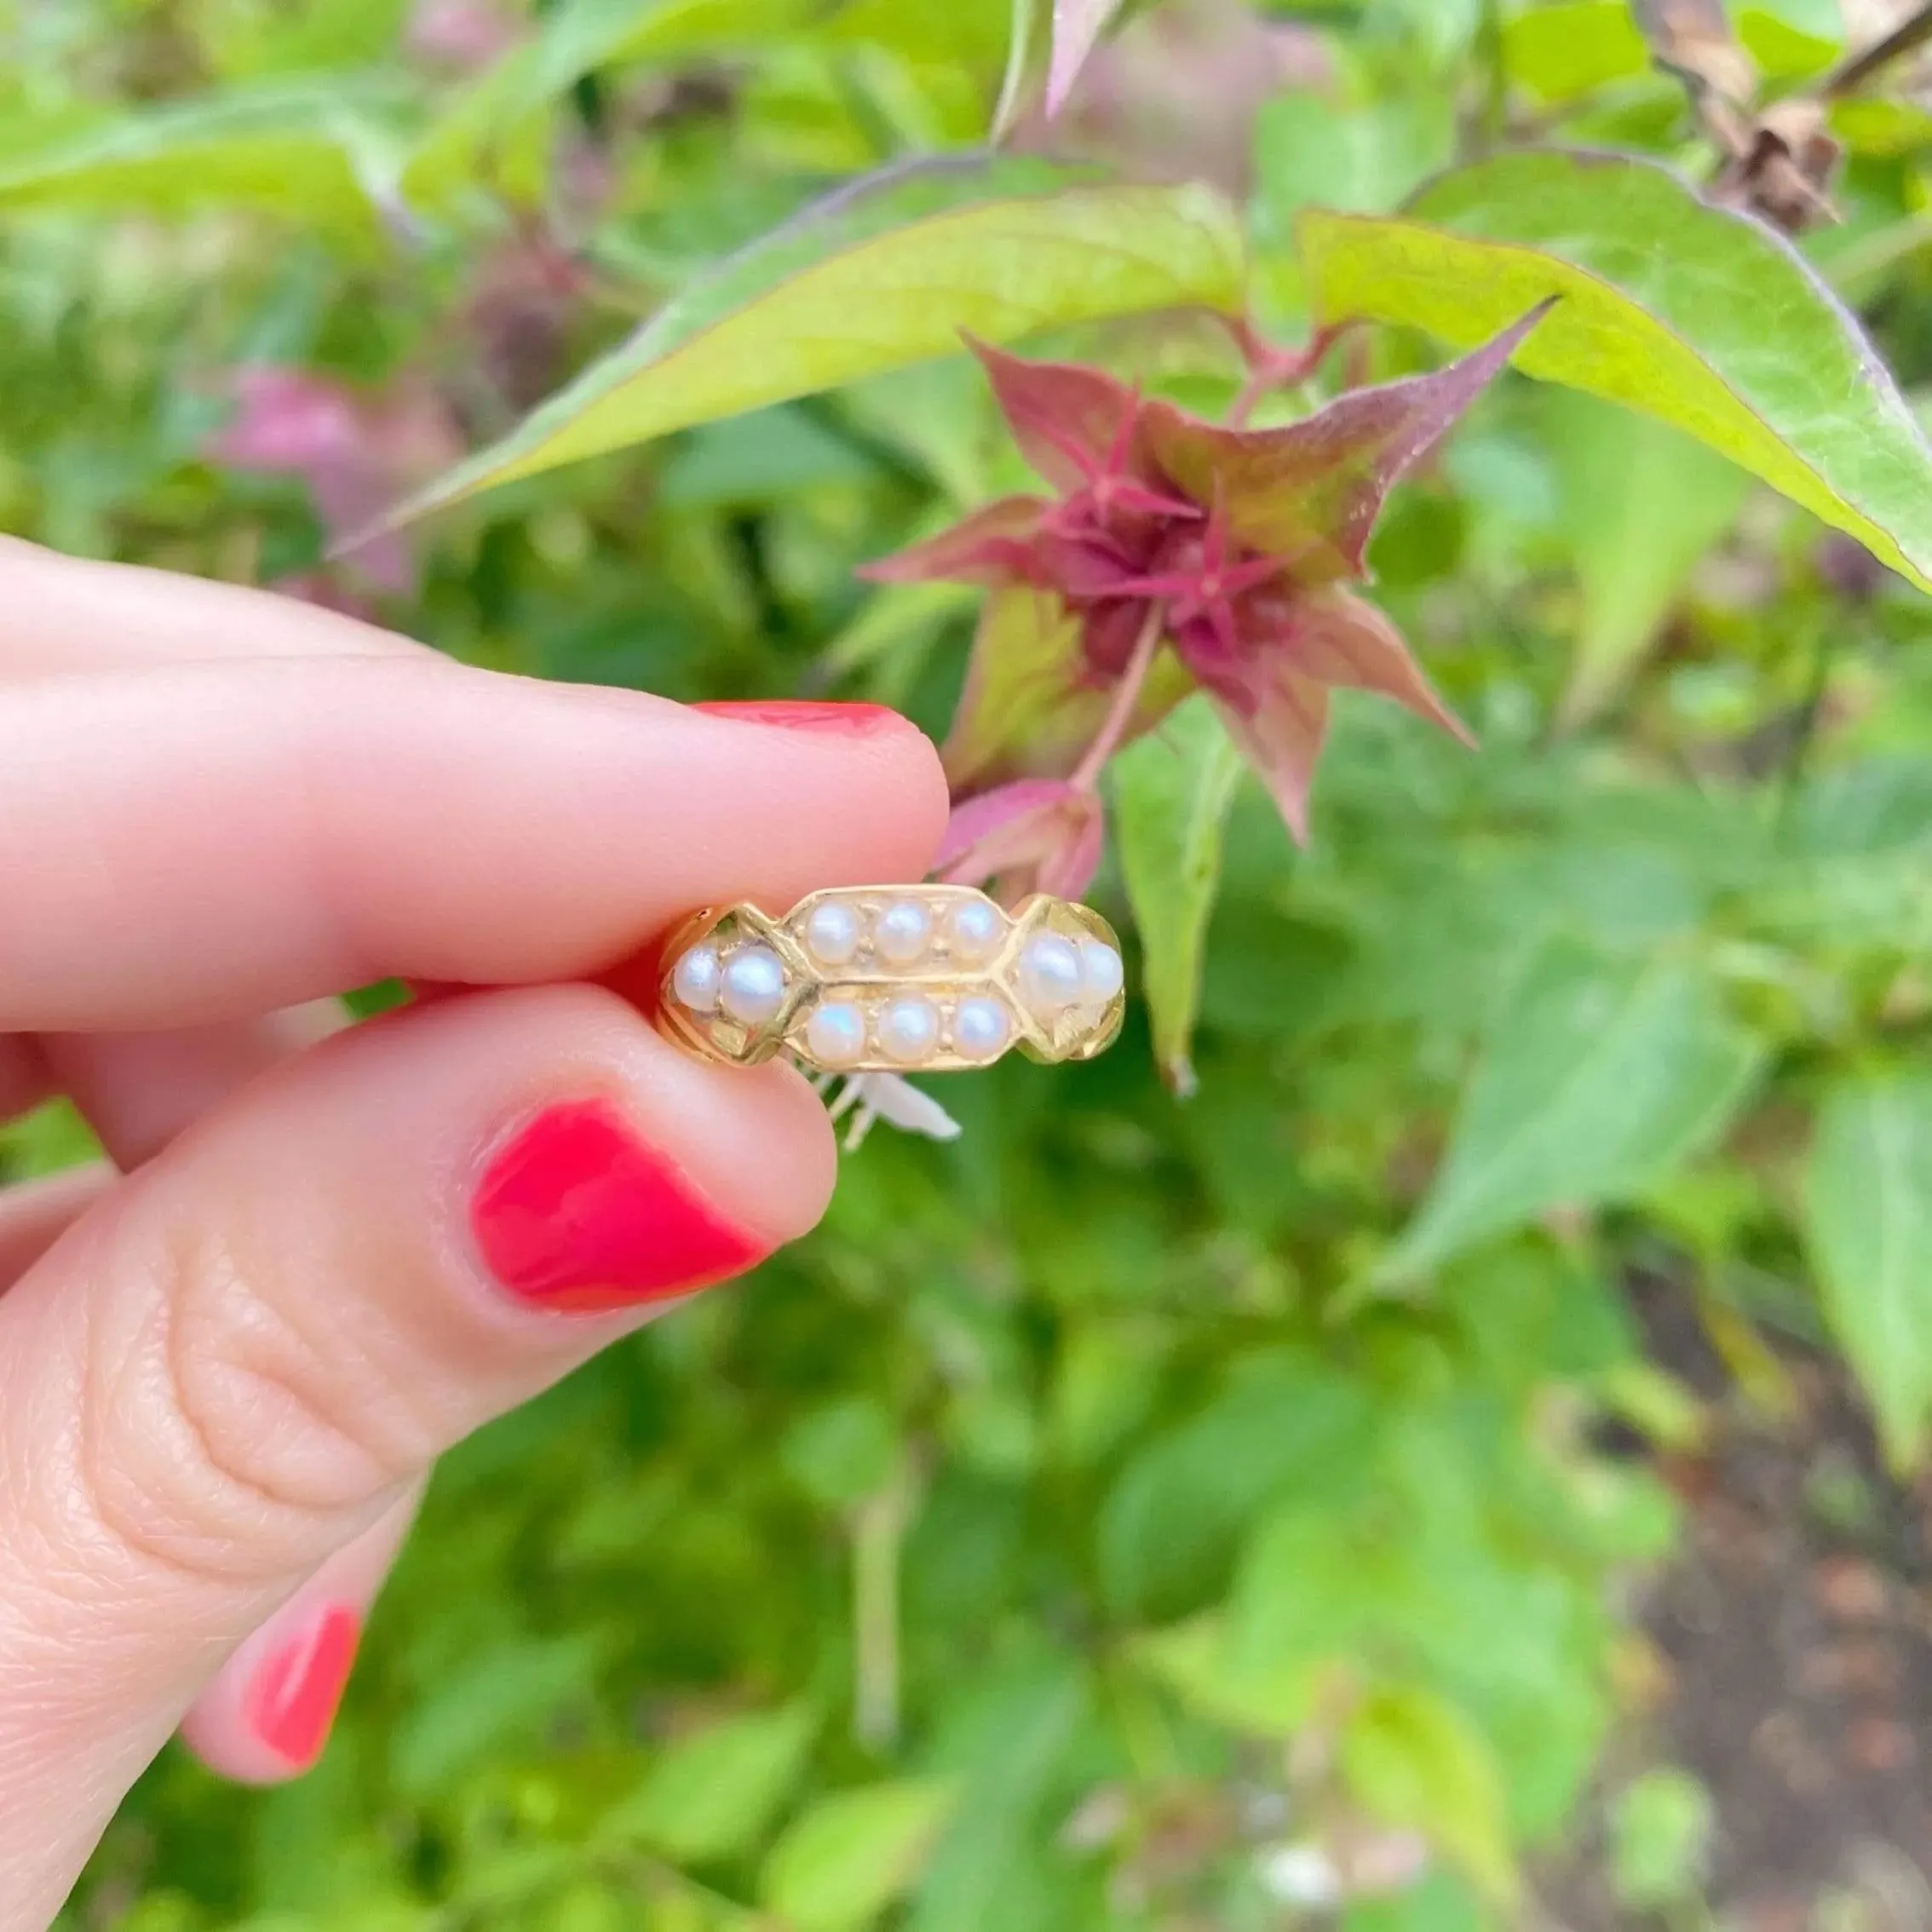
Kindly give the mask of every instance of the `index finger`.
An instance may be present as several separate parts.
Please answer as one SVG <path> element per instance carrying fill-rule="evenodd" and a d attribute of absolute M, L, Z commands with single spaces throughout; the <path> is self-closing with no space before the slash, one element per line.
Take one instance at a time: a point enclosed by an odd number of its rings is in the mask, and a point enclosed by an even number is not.
<path fill-rule="evenodd" d="M 0 684 L 0 1032 L 180 1026 L 280 1007 L 387 977 L 507 985 L 589 976 L 635 952 L 690 909 L 745 898 L 779 911 L 819 886 L 920 877 L 945 822 L 946 790 L 932 745 L 897 715 L 869 706 L 786 707 L 782 724 L 709 716 L 635 693 L 548 684 L 409 655 L 205 662 Z"/>

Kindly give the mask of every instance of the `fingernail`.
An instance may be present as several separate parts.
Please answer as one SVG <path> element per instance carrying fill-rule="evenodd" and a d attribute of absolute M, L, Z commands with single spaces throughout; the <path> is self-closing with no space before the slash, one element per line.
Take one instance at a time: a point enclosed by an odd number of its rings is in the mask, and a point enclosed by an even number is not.
<path fill-rule="evenodd" d="M 793 699 L 705 701 L 691 707 L 708 715 L 796 730 L 815 731 L 841 735 L 865 736 L 906 727 L 907 722 L 900 713 L 886 706 L 866 703 L 824 702 Z"/>
<path fill-rule="evenodd" d="M 288 1762 L 305 1768 L 319 1757 L 339 1708 L 359 1640 L 360 1619 L 354 1609 L 334 1604 L 321 1610 L 291 1642 L 271 1654 L 254 1679 L 247 1699 L 248 1717 L 259 1738 Z"/>
<path fill-rule="evenodd" d="M 674 1163 L 639 1139 L 614 1105 L 599 1101 L 554 1106 L 523 1126 L 491 1160 L 474 1199 L 471 1225 L 490 1271 L 514 1297 L 531 1305 L 578 1312 L 607 1312 L 693 1290 L 742 1272 L 763 1256 L 768 1248 L 724 1219 Z"/>

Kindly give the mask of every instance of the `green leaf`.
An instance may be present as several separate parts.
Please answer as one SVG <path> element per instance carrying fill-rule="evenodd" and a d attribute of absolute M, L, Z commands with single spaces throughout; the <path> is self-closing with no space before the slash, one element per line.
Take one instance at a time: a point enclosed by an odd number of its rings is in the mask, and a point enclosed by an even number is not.
<path fill-rule="evenodd" d="M 1196 1084 L 1189 1051 L 1198 1013 L 1207 926 L 1218 887 L 1224 826 L 1243 767 L 1240 756 L 1205 696 L 1183 703 L 1161 729 L 1117 756 L 1111 767 L 1118 853 L 1142 948 L 1144 991 L 1151 1011 L 1156 1056 L 1164 1079 L 1178 1094 L 1191 1095 Z"/>
<path fill-rule="evenodd" d="M 1563 492 L 1563 525 L 1577 575 L 1581 602 L 1571 673 L 1561 710 L 1572 727 L 1584 722 L 1613 696 L 1653 641 L 1695 565 L 1735 521 L 1751 486 L 1751 479 L 1734 464 L 1664 424 L 1610 409 L 1590 397 L 1560 392 L 1549 396 L 1548 441 Z"/>
<path fill-rule="evenodd" d="M 1648 51 L 1624 0 L 1563 0 L 1521 14 L 1506 22 L 1503 33 L 1504 63 L 1509 77 L 1549 104 L 1567 101 L 1613 83 L 1642 75 L 1649 67 Z"/>
<path fill-rule="evenodd" d="M 1392 1894 L 1364 1895 L 1351 1900 L 1337 1922 L 1339 1932 L 1495 1932 L 1497 1921 L 1467 1883 L 1451 1872 L 1439 1870 L 1424 1874 L 1417 1882 Z"/>
<path fill-rule="evenodd" d="M 943 582 L 923 582 L 888 586 L 873 594 L 850 624 L 826 646 L 822 660 L 829 675 L 846 676 L 870 667 L 882 658 L 933 641 L 946 622 L 969 613 L 982 594 L 971 587 Z"/>
<path fill-rule="evenodd" d="M 1768 82 L 1781 83 L 1820 74 L 1834 63 L 1843 49 L 1845 37 L 1837 0 L 1775 0 L 1775 4 L 1744 7 L 1738 20 L 1739 40 Z"/>
<path fill-rule="evenodd" d="M 1748 216 L 1707 204 L 1665 169 L 1631 157 L 1529 151 L 1499 157 L 1439 177 L 1398 217 L 1306 212 L 1297 231 L 1319 319 L 1358 317 L 1420 327 L 1459 346 L 1481 342 L 1553 293 L 1565 297 L 1515 356 L 1524 371 L 1617 401 L 1687 432 L 1859 541 L 1923 589 L 1932 589 L 1932 452 L 1900 391 L 1850 316 L 1793 247 Z"/>
<path fill-rule="evenodd" d="M 1632 1913 L 1652 1914 L 1699 1900 L 1714 1821 L 1711 1793 L 1690 1774 L 1667 1767 L 1647 1771 L 1619 1796 L 1613 1811 L 1611 1836 L 1611 1878 L 1619 1903 Z"/>
<path fill-rule="evenodd" d="M 932 1766 L 958 1779 L 960 1798 L 904 1916 L 905 1932 L 980 1932 L 986 1927 L 1043 1923 L 1014 1895 L 1026 1886 L 1024 1869 L 1041 1840 L 1062 1823 L 1070 1774 L 1078 1780 L 1081 1745 L 1091 1738 L 1092 1693 L 1078 1655 L 1044 1650 L 1003 1665 L 990 1664 L 975 1682 L 958 1685 L 929 1750 Z"/>
<path fill-rule="evenodd" d="M 799 1781 L 817 1733 L 819 1719 L 812 1706 L 802 1703 L 727 1720 L 681 1741 L 659 1757 L 637 1791 L 615 1805 L 600 1823 L 599 1836 L 643 1843 L 678 1861 L 698 1862 L 738 1854 L 757 1841 Z"/>
<path fill-rule="evenodd" d="M 952 1779 L 901 1780 L 839 1793 L 820 1801 L 792 1824 L 773 1849 L 761 1877 L 761 1902 L 798 1932 L 842 1932 L 867 1924 L 914 1883 L 957 1799 L 957 1785 Z"/>
<path fill-rule="evenodd" d="M 1520 1884 L 1509 1844 L 1500 1768 L 1489 1745 L 1452 1704 L 1417 1686 L 1378 1688 L 1357 1707 L 1342 1739 L 1338 1760 L 1343 1783 L 1357 1803 L 1383 1822 L 1416 1829 L 1441 1849 L 1486 1895 L 1501 1906 L 1514 1902 Z"/>
<path fill-rule="evenodd" d="M 1012 773 L 1064 775 L 1097 733 L 1108 711 L 1111 693 L 1086 681 L 1081 628 L 1056 597 L 1024 586 L 996 589 L 986 595 L 977 627 L 967 678 L 942 754 L 955 791 L 979 790 Z M 1173 651 L 1163 648 L 1149 668 L 1129 727 L 1130 736 L 1152 728 L 1193 690 L 1193 679 Z"/>
<path fill-rule="evenodd" d="M 562 1707 L 585 1693 L 594 1677 L 601 1639 L 588 1633 L 558 1639 L 526 1638 L 509 1642 L 473 1660 L 467 1670 L 406 1713 L 397 1724 L 390 1761 L 396 1789 L 408 1797 L 421 1798 L 446 1789 L 466 1767 L 481 1756 L 506 1749 L 514 1739 L 532 1742 Z"/>
<path fill-rule="evenodd" d="M 1889 1458 L 1901 1471 L 1917 1463 L 1923 1453 L 1932 1408 L 1932 1077 L 1903 1074 L 1843 1079 L 1826 1093 L 1805 1179 L 1805 1222 L 1826 1318 L 1872 1403 Z"/>
<path fill-rule="evenodd" d="M 0 1181 L 23 1180 L 42 1176 L 101 1158 L 102 1150 L 95 1135 L 72 1101 L 64 1098 L 46 1101 L 35 1109 L 0 1126 Z"/>
<path fill-rule="evenodd" d="M 1262 234 L 1288 238 L 1297 212 L 1310 204 L 1352 210 L 1383 210 L 1402 197 L 1428 170 L 1417 164 L 1420 140 L 1403 119 L 1400 104 L 1377 103 L 1345 108 L 1320 92 L 1292 89 L 1267 101 L 1256 122 L 1256 219 Z"/>
<path fill-rule="evenodd" d="M 1306 1654 L 1251 1657 L 1237 1651 L 1229 1642 L 1223 1619 L 1211 1613 L 1133 1640 L 1130 1653 L 1135 1664 L 1169 1690 L 1190 1711 L 1212 1723 L 1247 1737 L 1289 1739 L 1305 1728 L 1314 1708 L 1325 1659 L 1310 1659 Z"/>
<path fill-rule="evenodd" d="M 339 86 L 267 83 L 260 86 L 126 114 L 101 127 L 60 134 L 38 145 L 9 137 L 0 152 L 0 208 L 46 207 L 181 215 L 239 207 L 287 216 L 339 239 L 367 242 L 378 232 L 377 204 L 371 187 L 385 172 L 378 138 L 364 108 L 380 101 Z"/>
<path fill-rule="evenodd" d="M 877 1400 L 857 1396 L 808 1412 L 797 1421 L 778 1445 L 779 1463 L 822 1508 L 847 1509 L 878 1492 L 891 1478 L 899 1453 L 899 1438 L 890 1415 Z"/>
<path fill-rule="evenodd" d="M 974 158 L 899 170 L 850 186 L 741 253 L 676 297 L 626 344 L 589 368 L 500 442 L 457 467 L 396 513 L 400 521 L 490 487 L 686 428 L 953 352 L 963 331 L 1003 342 L 1048 326 L 1193 304 L 1231 310 L 1241 301 L 1242 244 L 1233 210 L 1210 190 L 1097 186 L 1090 175 L 1033 161 Z"/>
<path fill-rule="evenodd" d="M 573 0 L 550 11 L 537 37 L 507 55 L 458 94 L 417 145 L 403 174 L 404 192 L 412 201 L 437 204 L 484 175 L 518 201 L 540 200 L 548 170 L 548 110 L 585 76 L 617 63 L 670 62 L 757 52 L 803 24 L 811 14 L 811 0 Z"/>
<path fill-rule="evenodd" d="M 1003 141 L 1023 111 L 1030 105 L 1037 77 L 1044 71 L 1051 56 L 1053 22 L 1049 0 L 1010 0 L 1010 19 L 1005 64 L 992 118 L 992 137 L 995 142 Z"/>
<path fill-rule="evenodd" d="M 1223 1392 L 1198 1415 L 1146 1442 L 1127 1462 L 1101 1507 L 1096 1527 L 1101 1585 L 1109 1603 L 1123 1613 L 1165 1620 L 1195 1610 L 1222 1587 L 1240 1538 L 1254 1520 L 1284 1497 L 1340 1488 L 1361 1471 L 1371 1446 L 1377 1417 L 1360 1384 L 1299 1351 L 1241 1361 Z"/>
<path fill-rule="evenodd" d="M 1627 1199 L 1711 1141 L 1731 1117 L 1758 1065 L 1759 1046 L 1723 1013 L 1710 980 L 1692 965 L 1670 959 L 1603 957 L 1574 940 L 1559 936 L 1533 957 L 1490 1032 L 1469 1084 L 1445 1160 L 1416 1220 L 1377 1273 L 1383 1281 L 1410 1277 L 1482 1240 L 1559 1206 L 1588 1206 Z"/>

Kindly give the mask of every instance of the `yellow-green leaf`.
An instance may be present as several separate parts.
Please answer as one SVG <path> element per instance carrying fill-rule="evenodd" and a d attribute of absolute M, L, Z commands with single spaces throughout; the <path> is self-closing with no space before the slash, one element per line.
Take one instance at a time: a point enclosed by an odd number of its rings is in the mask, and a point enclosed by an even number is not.
<path fill-rule="evenodd" d="M 646 1844 L 676 1860 L 697 1862 L 738 1854 L 754 1843 L 789 1796 L 805 1765 L 818 1728 L 817 1713 L 807 1704 L 732 1718 L 681 1740 L 658 1758 L 641 1785 L 605 1815 L 599 1835 Z"/>
<path fill-rule="evenodd" d="M 902 170 L 856 184 L 818 204 L 681 293 L 629 342 L 587 370 L 501 442 L 459 465 L 397 513 L 405 520 L 494 486 L 684 428 L 952 352 L 964 331 L 1001 342 L 1053 325 L 1188 305 L 1229 310 L 1240 302 L 1245 265 L 1239 226 L 1230 205 L 1207 189 L 1109 186 L 1048 163 L 976 158 Z"/>
<path fill-rule="evenodd" d="M 1559 0 L 1509 19 L 1503 30 L 1503 58 L 1508 76 L 1546 102 L 1566 102 L 1604 86 L 1644 74 L 1649 66 L 1648 51 L 1624 0 Z"/>
<path fill-rule="evenodd" d="M 1500 1768 L 1489 1745 L 1453 1705 L 1419 1686 L 1380 1688 L 1362 1699 L 1343 1735 L 1339 1757 L 1343 1780 L 1356 1803 L 1383 1823 L 1413 1828 L 1437 1844 L 1492 1901 L 1507 1906 L 1517 1897 L 1519 1880 L 1509 1843 Z"/>
<path fill-rule="evenodd" d="M 365 110 L 381 102 L 350 89 L 278 82 L 125 114 L 101 125 L 77 130 L 65 127 L 38 144 L 25 135 L 10 135 L 0 148 L 0 208 L 43 207 L 168 215 L 244 207 L 285 216 L 339 238 L 368 240 L 379 227 L 376 187 L 387 169 L 376 124 Z"/>
<path fill-rule="evenodd" d="M 796 1820 L 779 1840 L 765 1864 L 761 1883 L 761 1902 L 796 1932 L 851 1932 L 869 1923 L 914 1883 L 957 1801 L 958 1790 L 953 1780 L 906 1779 L 843 1791 L 821 1800 Z"/>
<path fill-rule="evenodd" d="M 1297 227 L 1314 308 L 1324 322 L 1354 316 L 1421 327 L 1458 346 L 1481 342 L 1552 294 L 1564 299 L 1516 354 L 1518 367 L 1649 414 L 1697 438 L 1862 543 L 1923 589 L 1932 589 L 1932 451 L 1899 389 L 1848 312 L 1791 244 L 1747 215 L 1708 204 L 1665 169 L 1634 157 L 1528 151 L 1498 157 L 1438 178 L 1397 217 L 1307 211 Z"/>

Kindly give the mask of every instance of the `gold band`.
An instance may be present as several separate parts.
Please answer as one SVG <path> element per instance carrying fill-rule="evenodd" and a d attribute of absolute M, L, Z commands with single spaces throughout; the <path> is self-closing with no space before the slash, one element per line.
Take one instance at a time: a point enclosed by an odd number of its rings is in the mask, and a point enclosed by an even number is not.
<path fill-rule="evenodd" d="M 1090 1060 L 1118 1034 L 1124 1009 L 1119 941 L 1107 922 L 1084 906 L 1036 894 L 1009 912 L 971 887 L 930 885 L 839 888 L 813 894 L 779 919 L 746 903 L 692 914 L 665 949 L 660 1011 L 664 1031 L 679 1044 L 704 1059 L 749 1067 L 786 1051 L 808 1066 L 830 1073 L 961 1071 L 985 1067 L 1014 1046 L 1037 1061 Z"/>

